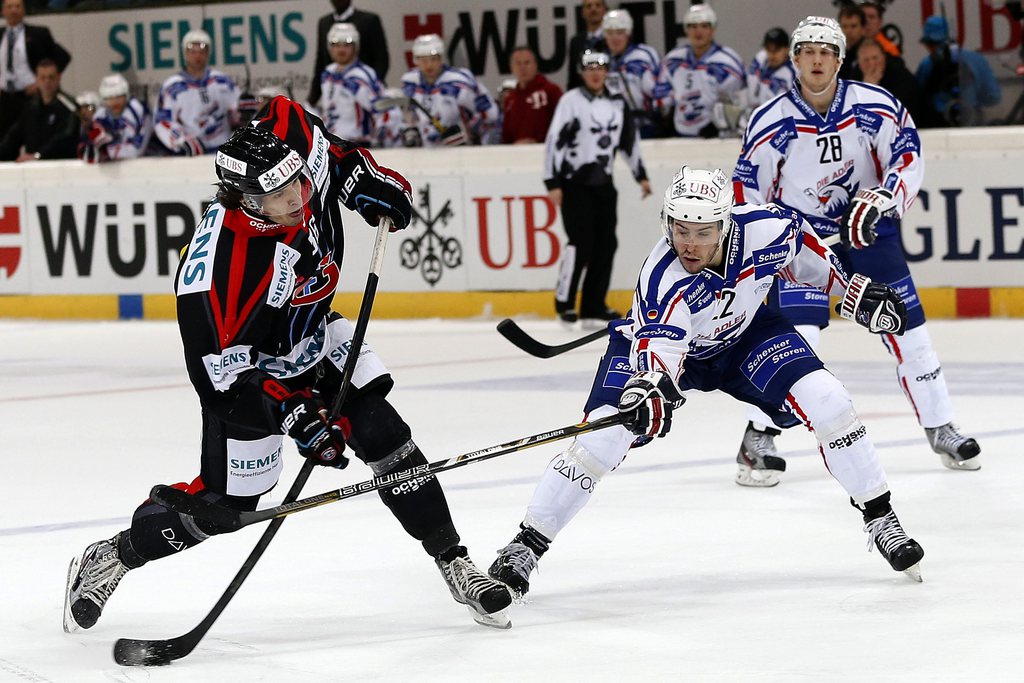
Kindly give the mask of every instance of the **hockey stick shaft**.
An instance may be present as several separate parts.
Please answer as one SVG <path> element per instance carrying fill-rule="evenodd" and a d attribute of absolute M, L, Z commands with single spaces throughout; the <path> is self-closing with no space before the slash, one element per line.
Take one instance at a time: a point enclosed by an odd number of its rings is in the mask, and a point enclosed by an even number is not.
<path fill-rule="evenodd" d="M 431 477 L 437 474 L 470 464 L 498 457 L 600 429 L 623 424 L 623 416 L 616 414 L 590 422 L 581 423 L 525 437 L 483 449 L 455 456 L 446 460 L 433 462 L 372 479 L 290 503 L 286 501 L 278 506 L 253 512 L 239 511 L 204 501 L 183 491 L 165 486 L 155 487 L 152 493 L 153 498 L 174 510 L 230 528 L 238 528 L 269 520 L 279 521 L 285 516 L 412 480 Z"/>
<path fill-rule="evenodd" d="M 213 608 L 199 624 L 186 634 L 169 640 L 118 639 L 114 645 L 114 659 L 119 664 L 127 666 L 161 665 L 186 656 L 195 648 L 219 617 L 241 587 L 285 520 L 283 516 L 274 519 L 265 531 Z M 368 324 L 382 265 L 384 250 L 391 225 L 390 219 L 381 219 L 377 232 L 371 263 L 363 298 L 342 375 L 339 393 L 333 405 L 331 416 L 337 416 L 351 385 L 351 381 Z M 315 465 L 312 460 L 307 459 L 285 497 L 285 503 L 292 503 L 297 500 Z"/>
<path fill-rule="evenodd" d="M 518 348 L 538 358 L 548 358 L 556 356 L 608 336 L 608 330 L 603 328 L 578 339 L 559 345 L 546 345 L 531 336 L 510 319 L 505 319 L 497 324 L 497 331 Z"/>

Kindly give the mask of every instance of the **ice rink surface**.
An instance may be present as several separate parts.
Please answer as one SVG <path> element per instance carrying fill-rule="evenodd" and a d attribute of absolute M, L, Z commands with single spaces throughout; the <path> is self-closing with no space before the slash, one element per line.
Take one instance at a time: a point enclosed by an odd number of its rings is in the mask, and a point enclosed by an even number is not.
<path fill-rule="evenodd" d="M 198 473 L 199 410 L 183 367 L 176 326 L 169 322 L 0 322 L 0 422 L 3 474 L 0 478 L 0 681 L 404 681 L 499 680 L 1018 681 L 1023 679 L 1024 457 L 1024 320 L 929 322 L 961 426 L 983 445 L 979 472 L 946 471 L 930 449 L 894 379 L 894 368 L 881 343 L 853 324 L 836 322 L 824 335 L 821 355 L 850 390 L 888 473 L 895 508 L 905 527 L 925 548 L 922 585 L 892 571 L 876 552 L 867 553 L 859 515 L 822 465 L 809 432 L 792 430 L 777 440 L 789 463 L 783 483 L 775 489 L 749 490 L 733 484 L 734 458 L 745 420 L 743 407 L 724 395 L 692 395 L 667 438 L 632 452 L 620 468 L 603 479 L 591 503 L 556 540 L 534 577 L 528 604 L 512 608 L 513 630 L 479 628 L 450 596 L 431 559 L 405 534 L 373 493 L 290 517 L 225 614 L 190 656 L 164 668 L 125 669 L 112 662 L 111 646 L 118 637 L 171 638 L 192 629 L 212 607 L 264 529 L 256 525 L 128 574 L 93 630 L 69 636 L 60 629 L 67 562 L 90 542 L 116 534 L 155 483 L 187 482 Z M 368 339 L 398 381 L 392 396 L 430 461 L 577 422 L 602 347 L 600 342 L 546 361 L 526 356 L 496 334 L 493 322 L 372 321 Z M 478 565 L 485 568 L 515 532 L 538 476 L 563 443 L 499 457 L 441 475 L 458 528 Z M 309 495 L 370 478 L 369 469 L 356 461 L 345 472 L 318 470 L 304 490 Z M 545 321 L 522 326 L 550 344 L 576 336 Z M 302 464 L 291 445 L 282 482 L 264 501 L 277 503 Z"/>

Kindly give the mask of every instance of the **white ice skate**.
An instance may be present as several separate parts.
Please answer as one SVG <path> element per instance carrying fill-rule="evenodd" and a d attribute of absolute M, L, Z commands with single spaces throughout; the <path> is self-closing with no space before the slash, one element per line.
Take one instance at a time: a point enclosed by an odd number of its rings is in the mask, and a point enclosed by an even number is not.
<path fill-rule="evenodd" d="M 738 466 L 735 480 L 738 485 L 749 487 L 773 487 L 780 483 L 781 473 L 785 471 L 786 465 L 785 460 L 779 456 L 773 438 L 781 431 L 770 428 L 764 431 L 754 428 L 753 423 L 749 421 L 736 459 Z"/>

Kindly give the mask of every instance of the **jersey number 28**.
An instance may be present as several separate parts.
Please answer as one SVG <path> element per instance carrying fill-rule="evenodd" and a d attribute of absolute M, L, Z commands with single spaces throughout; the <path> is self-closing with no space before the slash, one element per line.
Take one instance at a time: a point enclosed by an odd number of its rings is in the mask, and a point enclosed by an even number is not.
<path fill-rule="evenodd" d="M 820 163 L 824 164 L 832 162 L 839 162 L 842 158 L 842 141 L 839 135 L 818 136 L 816 143 L 820 150 Z"/>

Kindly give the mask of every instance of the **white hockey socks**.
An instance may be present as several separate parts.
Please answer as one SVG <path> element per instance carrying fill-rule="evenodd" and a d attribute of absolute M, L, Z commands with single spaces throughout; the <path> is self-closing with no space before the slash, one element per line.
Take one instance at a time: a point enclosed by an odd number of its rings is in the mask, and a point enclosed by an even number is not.
<path fill-rule="evenodd" d="M 939 360 L 932 347 L 931 340 L 924 324 L 905 333 L 901 336 L 883 335 L 882 339 L 889 351 L 897 360 L 897 375 L 901 387 L 911 404 L 921 426 L 925 428 L 935 428 L 953 421 L 953 412 L 946 383 Z"/>

